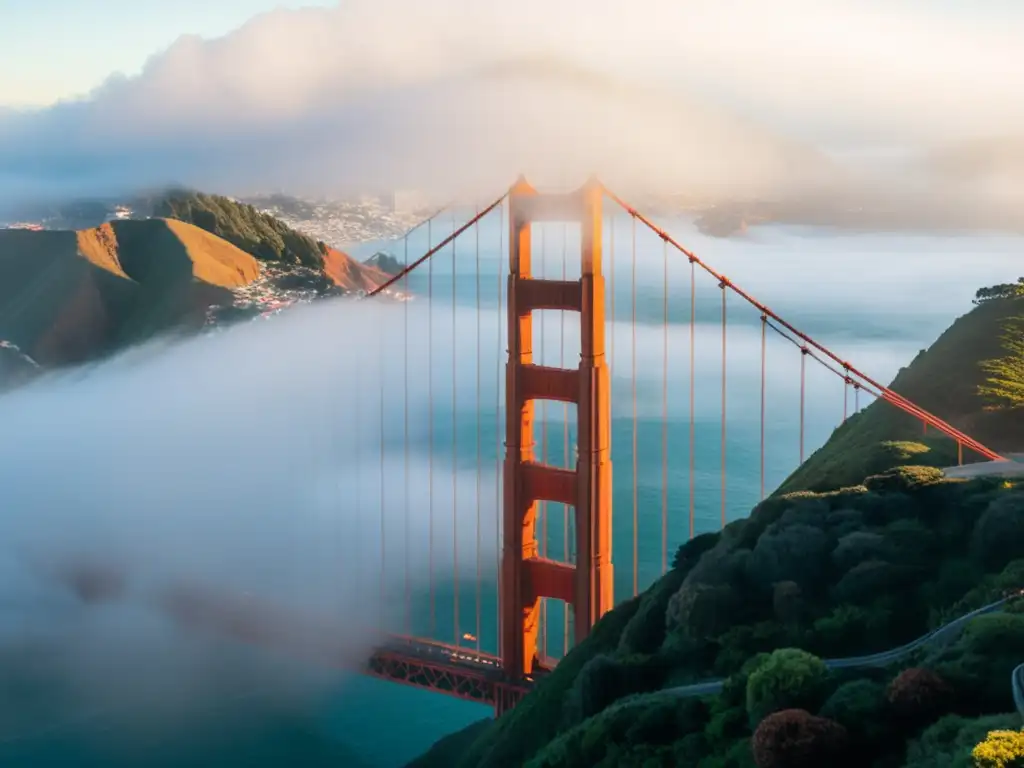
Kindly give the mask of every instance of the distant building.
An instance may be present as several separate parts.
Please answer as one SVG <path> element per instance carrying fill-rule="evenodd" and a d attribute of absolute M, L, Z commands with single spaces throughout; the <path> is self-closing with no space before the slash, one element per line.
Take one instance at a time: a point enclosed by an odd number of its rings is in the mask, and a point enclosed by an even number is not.
<path fill-rule="evenodd" d="M 42 231 L 44 228 L 42 224 L 29 222 L 15 222 L 7 225 L 5 228 L 11 230 L 19 230 Z"/>

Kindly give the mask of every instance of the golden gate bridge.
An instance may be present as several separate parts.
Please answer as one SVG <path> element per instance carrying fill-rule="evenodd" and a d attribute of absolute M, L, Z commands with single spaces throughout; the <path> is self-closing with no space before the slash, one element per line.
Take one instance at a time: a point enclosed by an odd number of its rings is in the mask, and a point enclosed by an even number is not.
<path fill-rule="evenodd" d="M 698 280 L 710 280 L 720 293 L 721 411 L 718 423 L 718 525 L 726 526 L 729 487 L 727 395 L 730 312 L 754 312 L 759 329 L 758 390 L 743 399 L 759 408 L 759 495 L 765 498 L 768 424 L 776 411 L 769 406 L 767 373 L 770 338 L 786 341 L 799 369 L 799 460 L 804 461 L 810 364 L 836 377 L 842 386 L 842 421 L 860 410 L 860 392 L 882 401 L 956 444 L 960 463 L 966 451 L 996 461 L 998 454 L 879 382 L 826 347 L 701 259 L 642 213 L 594 179 L 573 192 L 540 192 L 521 177 L 510 189 L 413 260 L 408 254 L 409 234 L 404 237 L 404 268 L 369 296 L 379 296 L 398 287 L 408 294 L 410 278 L 428 270 L 425 301 L 433 300 L 432 258 L 450 247 L 455 265 L 455 241 L 469 239 L 475 252 L 476 350 L 465 349 L 455 309 L 454 267 L 452 277 L 452 369 L 458 354 L 476 361 L 476 380 L 468 399 L 478 407 L 482 404 L 480 230 L 486 217 L 500 216 L 498 253 L 508 262 L 495 287 L 499 310 L 507 319 L 507 334 L 497 333 L 497 344 L 508 338 L 503 375 L 496 371 L 494 458 L 485 459 L 479 417 L 475 437 L 475 548 L 473 589 L 464 591 L 459 556 L 459 485 L 453 474 L 451 508 L 437 509 L 434 493 L 434 412 L 428 406 L 424 424 L 411 423 L 409 396 L 414 391 L 431 405 L 437 397 L 432 366 L 433 313 L 427 315 L 427 371 L 410 366 L 410 326 L 404 328 L 404 405 L 379 400 L 380 488 L 380 600 L 385 602 L 384 573 L 390 566 L 385 539 L 385 420 L 393 408 L 401 409 L 405 463 L 404 516 L 429 515 L 430 539 L 422 543 L 428 559 L 429 600 L 414 595 L 409 576 L 410 540 L 405 542 L 405 589 L 401 628 L 380 621 L 383 640 L 367 662 L 365 672 L 384 679 L 493 706 L 497 715 L 513 707 L 558 660 L 550 653 L 559 633 L 564 656 L 616 602 L 612 556 L 612 446 L 614 335 L 606 339 L 607 324 L 626 322 L 633 329 L 630 367 L 631 443 L 619 449 L 631 466 L 631 595 L 645 587 L 639 568 L 640 527 L 657 528 L 660 534 L 660 573 L 667 571 L 669 545 L 696 536 L 697 485 L 710 474 L 696 469 L 695 338 Z M 660 391 L 661 504 L 639 503 L 636 247 L 638 229 L 653 232 L 663 249 L 661 282 L 662 376 Z M 178 620 L 210 627 L 247 641 L 330 662 L 333 655 L 330 633 L 273 607 L 206 590 L 181 588 L 165 606 Z M 670 434 L 669 395 L 676 383 L 669 374 L 670 346 L 668 328 L 670 314 L 684 318 L 687 330 L 688 415 L 682 437 Z M 496 611 L 484 611 L 481 474 L 487 469 L 499 475 L 493 502 L 499 518 L 495 543 Z M 615 318 L 615 217 L 608 222 L 610 248 L 605 249 L 605 206 L 623 211 L 630 221 L 631 305 L 629 319 Z M 570 278 L 564 251 L 560 278 L 546 277 L 537 257 L 544 258 L 543 232 L 534 226 L 552 222 L 579 227 L 579 274 Z M 546 363 L 543 323 L 535 329 L 535 315 L 548 311 L 578 318 L 578 364 L 569 366 L 564 333 L 560 339 L 558 366 Z M 687 524 L 682 531 L 670 530 L 669 471 L 680 472 L 669 439 L 687 446 Z M 410 432 L 425 427 L 428 435 L 430 468 L 424 487 L 409 487 Z M 452 521 L 452 573 L 439 574 L 434 520 L 446 517 Z M 438 629 L 440 584 L 452 584 L 451 635 Z M 454 405 L 460 398 L 453 369 L 448 403 L 453 403 L 451 472 L 457 471 Z M 676 256 L 686 268 L 681 281 L 671 279 L 670 264 Z M 563 419 L 545 419 L 548 403 L 562 405 Z M 429 602 L 429 620 L 417 622 L 413 615 L 422 602 Z M 496 628 L 496 648 L 484 648 L 481 635 Z M 560 425 L 560 457 L 549 448 Z M 670 313 L 670 301 L 682 296 L 682 309 Z M 443 210 L 423 222 L 428 230 Z M 367 440 L 356 428 L 354 440 Z"/>

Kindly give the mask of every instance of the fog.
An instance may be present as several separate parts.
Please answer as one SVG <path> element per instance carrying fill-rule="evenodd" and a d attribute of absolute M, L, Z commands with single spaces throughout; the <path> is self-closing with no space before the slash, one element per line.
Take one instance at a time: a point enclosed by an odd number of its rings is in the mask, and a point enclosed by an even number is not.
<path fill-rule="evenodd" d="M 377 413 L 378 398 L 401 402 L 402 380 L 381 381 L 381 368 L 367 365 L 399 316 L 364 303 L 338 301 L 180 343 L 158 342 L 89 368 L 51 376 L 0 398 L 0 606 L 0 653 L 7 668 L 21 648 L 45 656 L 47 673 L 70 692 L 60 703 L 61 719 L 108 712 L 125 730 L 148 722 L 173 732 L 183 718 L 199 716 L 210 704 L 256 690 L 273 701 L 309 704 L 366 661 L 382 630 L 401 628 L 408 592 L 414 598 L 452 579 L 452 480 L 476 468 L 454 471 L 442 453 L 431 462 L 439 480 L 431 493 L 438 515 L 432 571 L 422 543 L 431 535 L 422 500 L 428 486 L 428 458 L 413 444 L 407 452 L 392 450 L 382 467 L 380 422 L 353 418 L 360 412 Z M 494 562 L 494 491 L 483 501 L 485 568 Z M 206 623 L 205 600 L 236 616 L 234 623 Z M 478 535 L 468 527 L 460 546 L 469 559 Z M 0 714 L 0 737 L 12 737 L 10 716 Z M 51 714 L 37 717 L 28 731 L 51 726 Z M 246 639 L 248 610 L 255 610 L 257 630 Z M 401 410 L 386 429 L 401 432 Z M 494 478 L 484 466 L 481 480 L 493 489 Z"/>
<path fill-rule="evenodd" d="M 348 0 L 334 8 L 268 12 L 219 40 L 182 37 L 166 51 L 155 52 L 138 77 L 115 76 L 84 97 L 35 111 L 0 113 L 0 200 L 106 193 L 173 182 L 238 194 L 276 189 L 316 195 L 364 189 L 420 188 L 442 197 L 499 190 L 521 171 L 545 184 L 575 184 L 592 172 L 621 187 L 727 197 L 886 189 L 908 196 L 956 192 L 975 183 L 933 179 L 919 167 L 909 180 L 906 163 L 865 164 L 856 158 L 871 152 L 921 158 L 934 148 L 992 135 L 1020 135 L 1024 127 L 1024 54 L 1017 43 L 1024 16 L 1018 8 L 976 2 L 972 17 L 921 3 L 785 0 L 768 5 L 750 0 L 682 2 L 651 0 L 598 8 L 581 0 L 523 0 L 514 9 L 464 0 L 444 0 L 426 5 L 408 0 Z M 1020 177 L 996 185 L 977 179 L 992 206 L 1020 192 Z"/>

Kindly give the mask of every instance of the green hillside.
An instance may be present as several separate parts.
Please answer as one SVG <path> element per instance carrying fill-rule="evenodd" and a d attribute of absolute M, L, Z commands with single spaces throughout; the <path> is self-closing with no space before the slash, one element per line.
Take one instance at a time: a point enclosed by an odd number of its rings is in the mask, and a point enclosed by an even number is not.
<path fill-rule="evenodd" d="M 1024 343 L 1024 328 L 1016 320 L 1024 314 L 1024 297 L 1010 285 L 979 290 L 978 305 L 954 322 L 929 349 L 919 354 L 893 381 L 890 388 L 994 450 L 1007 453 L 1024 451 L 1024 408 L 1002 407 L 985 394 L 992 374 L 985 362 L 1005 359 L 1010 378 L 1019 377 L 1017 387 L 1024 387 L 1024 368 L 1019 349 L 1011 345 Z M 956 465 L 958 459 L 956 443 L 934 431 L 925 432 L 920 421 L 884 401 L 876 401 L 838 428 L 824 446 L 810 456 L 778 489 L 779 494 L 802 490 L 830 490 L 858 483 L 865 476 L 909 463 L 941 467 Z M 976 461 L 980 458 L 965 451 L 964 462 Z M 992 293 L 998 287 L 1006 290 Z"/>
<path fill-rule="evenodd" d="M 223 196 L 187 191 L 174 191 L 149 202 L 151 216 L 178 219 L 195 225 L 226 240 L 242 250 L 261 260 L 321 269 L 328 249 L 324 243 L 298 232 L 271 215 L 262 213 L 250 205 L 233 201 Z"/>

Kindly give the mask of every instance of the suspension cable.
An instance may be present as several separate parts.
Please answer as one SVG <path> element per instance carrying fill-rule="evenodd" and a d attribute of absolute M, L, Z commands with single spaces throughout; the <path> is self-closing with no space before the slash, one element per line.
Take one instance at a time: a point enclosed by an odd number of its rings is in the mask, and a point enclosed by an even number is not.
<path fill-rule="evenodd" d="M 721 384 L 721 512 L 721 527 L 724 528 L 726 524 L 726 438 L 727 382 L 726 378 L 727 368 L 727 316 L 726 312 L 727 298 L 726 283 L 720 283 L 722 301 L 721 308 L 722 334 L 722 361 Z"/>
<path fill-rule="evenodd" d="M 457 415 L 458 411 L 457 386 L 457 296 L 457 238 L 451 241 L 452 251 L 452 420 L 452 500 L 453 544 L 453 603 L 454 645 L 458 648 L 461 644 L 459 591 L 460 593 L 460 579 L 458 549 L 458 490 Z M 455 231 L 457 221 L 453 209 L 452 216 L 452 227 Z"/>
<path fill-rule="evenodd" d="M 376 296 L 417 268 L 470 228 L 486 215 L 503 203 L 510 193 L 507 189 L 502 195 L 483 209 L 475 216 L 445 238 L 435 246 L 428 246 L 428 251 L 411 264 L 404 267 L 402 271 L 392 277 L 383 284 L 366 295 L 370 297 Z M 429 231 L 433 218 L 426 221 Z"/>
<path fill-rule="evenodd" d="M 761 318 L 761 381 L 760 404 L 760 498 L 762 502 L 765 497 L 765 436 L 766 414 L 766 363 L 767 317 L 762 313 Z"/>
<path fill-rule="evenodd" d="M 475 270 L 476 328 L 477 343 L 476 358 L 476 463 L 477 471 L 475 472 L 476 486 L 475 506 L 476 510 L 476 551 L 475 614 L 476 620 L 475 627 L 476 651 L 480 653 L 480 644 L 482 613 L 481 510 L 482 505 L 481 482 L 481 474 L 483 469 L 482 452 L 481 410 L 482 406 L 481 356 L 482 352 L 481 323 L 480 237 L 480 229 L 478 221 L 474 226 L 475 244 Z"/>
<path fill-rule="evenodd" d="M 637 409 L 636 330 L 636 261 L 637 257 L 636 238 L 636 220 L 633 216 L 631 230 L 631 357 L 632 381 L 632 475 L 633 489 L 632 493 L 633 513 L 633 596 L 639 593 L 638 564 L 638 470 L 637 450 L 638 448 Z"/>
<path fill-rule="evenodd" d="M 1000 460 L 1001 456 L 943 420 L 916 405 L 898 393 L 876 381 L 840 358 L 827 348 L 789 323 L 768 307 L 730 281 L 727 286 L 745 301 L 783 326 L 809 346 L 814 348 L 858 377 L 861 381 L 877 390 L 879 396 L 904 411 L 931 425 L 986 458 Z M 604 193 L 625 210 L 671 244 L 694 264 L 699 264 L 704 271 L 720 281 L 727 278 L 716 271 L 621 198 L 605 187 Z"/>

